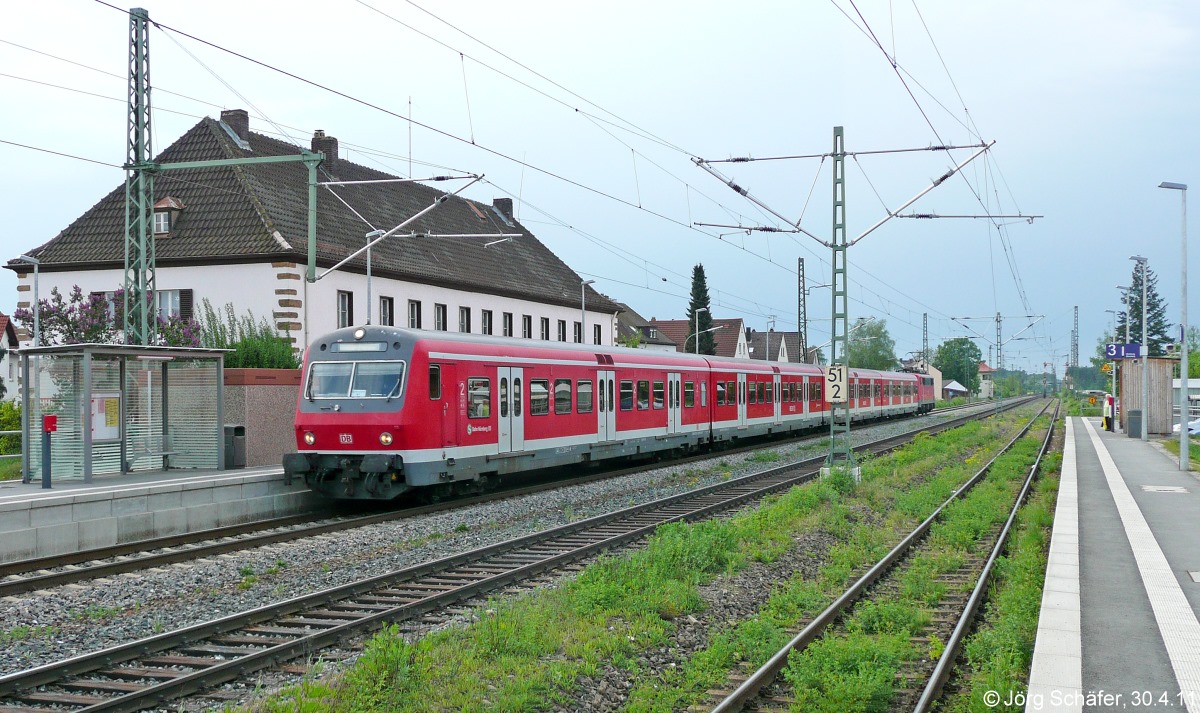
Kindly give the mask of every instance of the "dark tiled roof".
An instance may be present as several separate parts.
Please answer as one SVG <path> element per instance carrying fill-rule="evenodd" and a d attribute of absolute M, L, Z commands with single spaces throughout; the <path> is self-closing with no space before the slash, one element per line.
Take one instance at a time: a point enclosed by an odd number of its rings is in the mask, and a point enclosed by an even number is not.
<path fill-rule="evenodd" d="M 736 350 L 743 323 L 739 317 L 732 319 L 712 319 L 712 327 L 723 327 L 713 332 L 716 344 L 716 356 L 731 357 L 736 356 Z M 652 320 L 651 323 L 676 344 L 677 351 L 683 351 L 694 328 L 693 324 L 688 320 Z"/>
<path fill-rule="evenodd" d="M 169 236 L 156 237 L 156 259 L 160 268 L 174 265 L 307 260 L 307 172 L 302 162 L 161 171 L 155 181 L 155 201 L 171 196 L 187 207 L 178 214 Z M 398 238 L 386 240 L 372 249 L 372 271 L 377 276 L 578 307 L 581 281 L 578 275 L 510 216 L 506 220 L 490 205 L 453 197 L 407 228 L 413 231 L 448 234 L 521 233 L 521 237 L 486 248 L 482 246 L 495 238 Z M 121 268 L 124 260 L 124 185 L 112 191 L 45 245 L 28 253 L 41 260 L 42 271 Z M 259 134 L 248 133 L 249 152 L 240 149 L 219 121 L 206 117 L 156 157 L 158 163 L 298 154 L 296 146 Z M 431 204 L 444 193 L 416 182 L 334 188 L 373 225 L 388 230 Z M 325 188 L 318 191 L 317 264 L 329 267 L 363 245 L 369 228 Z M 340 158 L 323 163 L 317 180 L 363 181 L 396 177 Z M 617 305 L 588 287 L 587 306 L 596 311 L 617 312 Z M 365 257 L 359 257 L 344 269 L 364 271 Z M 29 265 L 10 259 L 7 267 L 25 272 Z"/>
<path fill-rule="evenodd" d="M 662 333 L 658 331 L 656 327 L 631 308 L 625 303 L 615 302 L 622 311 L 617 316 L 619 333 L 624 338 L 628 338 L 636 333 L 640 333 L 640 342 L 644 344 L 652 344 L 668 346 L 677 346 L 675 342 Z M 652 330 L 656 336 L 651 336 Z"/>

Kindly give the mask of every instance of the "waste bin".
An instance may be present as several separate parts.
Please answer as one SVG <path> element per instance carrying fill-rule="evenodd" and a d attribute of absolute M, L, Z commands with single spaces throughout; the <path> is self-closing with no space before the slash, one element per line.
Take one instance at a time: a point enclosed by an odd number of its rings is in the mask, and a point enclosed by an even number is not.
<path fill-rule="evenodd" d="M 1142 425 L 1142 411 L 1139 409 L 1132 409 L 1128 411 L 1128 416 L 1126 428 L 1127 435 L 1132 438 L 1140 438 Z"/>
<path fill-rule="evenodd" d="M 225 469 L 244 468 L 246 464 L 246 445 L 245 426 L 237 424 L 224 424 L 224 442 L 225 460 L 224 465 Z"/>

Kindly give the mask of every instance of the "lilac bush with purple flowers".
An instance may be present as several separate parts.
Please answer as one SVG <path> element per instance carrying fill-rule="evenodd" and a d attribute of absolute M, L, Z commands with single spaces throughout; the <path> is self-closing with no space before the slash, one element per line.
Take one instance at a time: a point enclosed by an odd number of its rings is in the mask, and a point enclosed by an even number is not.
<path fill-rule="evenodd" d="M 85 296 L 79 286 L 75 284 L 65 299 L 57 287 L 52 289 L 49 298 L 39 300 L 39 317 L 42 345 L 97 343 L 123 343 L 124 289 L 115 289 L 111 303 L 105 293 L 93 293 Z M 194 320 L 172 317 L 165 319 L 159 318 L 157 346 L 199 347 L 201 340 L 201 329 Z M 13 315 L 15 322 L 32 334 L 34 321 L 32 309 L 18 308 Z"/>

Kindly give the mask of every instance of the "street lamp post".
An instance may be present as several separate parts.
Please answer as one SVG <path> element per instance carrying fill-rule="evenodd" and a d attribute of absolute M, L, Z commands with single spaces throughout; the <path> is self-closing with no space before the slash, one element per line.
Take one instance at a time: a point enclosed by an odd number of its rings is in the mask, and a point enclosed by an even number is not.
<path fill-rule="evenodd" d="M 33 294 L 33 314 L 34 318 L 33 337 L 33 347 L 40 346 L 39 293 L 39 272 L 40 260 L 28 255 L 21 255 L 16 259 L 33 265 L 34 271 Z"/>
<path fill-rule="evenodd" d="M 1141 268 L 1142 294 L 1142 334 L 1141 357 L 1142 385 L 1141 404 L 1142 410 L 1140 439 L 1148 442 L 1148 364 L 1149 348 L 1147 336 L 1147 258 L 1135 255 L 1129 257 Z"/>
<path fill-rule="evenodd" d="M 1187 267 L 1186 184 L 1167 182 L 1161 182 L 1159 188 L 1180 190 L 1182 210 L 1181 245 L 1181 334 L 1180 347 L 1181 351 L 1180 392 L 1180 447 L 1179 470 L 1186 471 L 1190 470 L 1188 425 L 1190 421 L 1189 374 L 1189 358 L 1186 333 L 1187 325 Z"/>
<path fill-rule="evenodd" d="M 695 338 L 695 354 L 699 355 L 699 338 L 700 334 L 699 327 L 699 312 L 709 312 L 708 308 L 704 307 L 698 307 L 695 311 L 694 316 L 695 328 L 694 326 Z M 705 330 L 709 332 L 713 330 Z"/>
<path fill-rule="evenodd" d="M 586 301 L 586 286 L 596 283 L 594 279 L 581 282 L 581 321 L 580 342 L 581 344 L 586 343 L 586 311 L 585 307 Z"/>

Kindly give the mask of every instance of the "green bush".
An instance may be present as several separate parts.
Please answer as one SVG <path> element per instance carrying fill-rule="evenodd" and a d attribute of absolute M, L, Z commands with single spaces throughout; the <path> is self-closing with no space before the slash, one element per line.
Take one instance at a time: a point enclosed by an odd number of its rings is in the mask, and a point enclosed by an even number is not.
<path fill-rule="evenodd" d="M 21 408 L 15 401 L 0 401 L 0 431 L 21 431 Z M 6 435 L 0 437 L 0 454 L 18 454 L 22 452 L 20 435 Z"/>
<path fill-rule="evenodd" d="M 214 309 L 206 298 L 202 304 L 203 313 L 198 320 L 201 326 L 201 347 L 233 350 L 225 355 L 224 364 L 225 368 L 271 368 L 294 369 L 300 366 L 298 354 L 293 348 L 287 332 L 281 335 L 270 321 L 265 318 L 256 321 L 253 311 L 237 318 L 232 304 L 227 303 L 221 315 Z"/>

